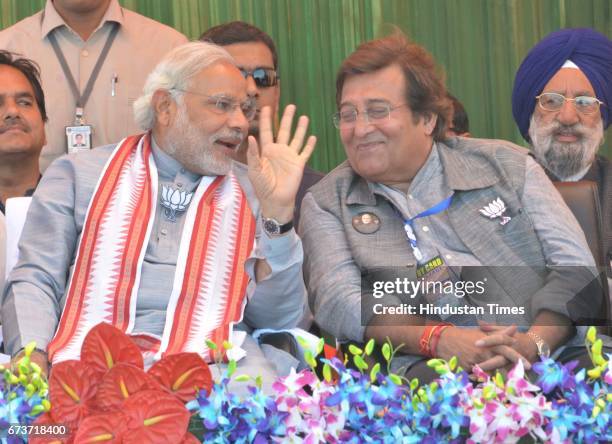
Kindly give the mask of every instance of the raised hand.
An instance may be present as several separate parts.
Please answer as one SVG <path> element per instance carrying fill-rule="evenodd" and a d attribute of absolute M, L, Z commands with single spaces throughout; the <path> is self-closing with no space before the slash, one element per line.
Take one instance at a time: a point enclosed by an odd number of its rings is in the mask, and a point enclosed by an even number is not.
<path fill-rule="evenodd" d="M 285 223 L 292 220 L 296 196 L 303 174 L 304 167 L 313 151 L 316 144 L 316 136 L 309 136 L 304 146 L 304 140 L 308 126 L 308 117 L 300 116 L 295 133 L 291 139 L 292 122 L 296 109 L 295 105 L 288 105 L 283 113 L 278 134 L 275 142 L 272 127 L 272 113 L 270 107 L 262 107 L 260 119 L 260 147 L 257 141 L 253 136 L 249 136 L 249 141 L 247 154 L 248 170 L 248 175 L 261 206 L 262 216 L 275 219 L 280 223 Z"/>

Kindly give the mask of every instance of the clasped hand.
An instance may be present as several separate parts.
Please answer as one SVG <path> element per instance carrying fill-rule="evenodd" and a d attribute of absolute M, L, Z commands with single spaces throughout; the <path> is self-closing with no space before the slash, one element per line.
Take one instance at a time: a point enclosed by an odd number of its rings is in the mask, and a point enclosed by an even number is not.
<path fill-rule="evenodd" d="M 470 372 L 474 365 L 478 365 L 483 371 L 491 372 L 501 368 L 508 367 L 522 360 L 526 370 L 531 368 L 530 360 L 528 359 L 523 334 L 517 332 L 517 326 L 504 327 L 481 323 L 479 329 L 453 328 L 451 332 L 443 335 L 438 346 L 438 352 L 441 357 L 447 359 L 456 355 L 461 366 Z"/>

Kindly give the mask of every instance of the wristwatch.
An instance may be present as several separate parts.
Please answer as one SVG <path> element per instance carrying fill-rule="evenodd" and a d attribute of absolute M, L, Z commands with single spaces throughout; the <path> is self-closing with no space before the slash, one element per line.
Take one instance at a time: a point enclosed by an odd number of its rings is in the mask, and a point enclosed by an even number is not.
<path fill-rule="evenodd" d="M 537 334 L 530 331 L 528 331 L 527 334 L 536 345 L 537 346 L 538 354 L 539 358 L 548 358 L 550 355 L 550 348 L 546 342 Z"/>
<path fill-rule="evenodd" d="M 263 226 L 264 231 L 270 236 L 279 236 L 287 232 L 293 228 L 293 221 L 290 221 L 284 224 L 281 224 L 276 220 L 272 218 L 267 218 L 262 216 Z"/>

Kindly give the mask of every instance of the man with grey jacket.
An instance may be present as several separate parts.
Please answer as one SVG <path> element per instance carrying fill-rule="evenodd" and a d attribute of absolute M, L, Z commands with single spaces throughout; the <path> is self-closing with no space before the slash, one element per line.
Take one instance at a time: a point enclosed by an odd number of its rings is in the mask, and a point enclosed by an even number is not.
<path fill-rule="evenodd" d="M 564 346 L 580 341 L 581 325 L 595 321 L 585 297 L 594 286 L 594 261 L 577 222 L 541 168 L 521 147 L 502 141 L 457 138 L 445 140 L 444 134 L 452 110 L 443 82 L 436 73 L 434 60 L 424 49 L 398 34 L 363 44 L 342 63 L 337 78 L 337 112 L 333 119 L 349 158 L 310 190 L 303 202 L 300 230 L 305 250 L 305 272 L 311 308 L 319 325 L 342 340 L 365 341 L 373 337 L 380 343 L 387 338 L 405 354 L 397 361 L 407 368 L 407 377 L 433 378 L 425 364 L 428 357 L 458 357 L 461 366 L 469 371 L 476 363 L 487 372 L 522 360 L 528 369 L 531 362 L 554 353 L 564 359 L 573 348 Z"/>

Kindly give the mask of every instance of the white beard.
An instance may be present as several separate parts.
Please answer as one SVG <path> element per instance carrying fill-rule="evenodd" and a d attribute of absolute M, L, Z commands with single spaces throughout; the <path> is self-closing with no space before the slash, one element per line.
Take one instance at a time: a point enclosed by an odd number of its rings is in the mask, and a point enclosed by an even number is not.
<path fill-rule="evenodd" d="M 215 147 L 214 143 L 219 139 L 230 136 L 243 138 L 242 134 L 235 134 L 230 130 L 215 133 L 207 136 L 201 132 L 199 128 L 191 123 L 184 103 L 179 102 L 179 106 L 176 119 L 167 134 L 167 153 L 178 161 L 188 170 L 194 173 L 204 175 L 225 175 L 230 171 L 232 161 L 226 154 Z"/>
<path fill-rule="evenodd" d="M 529 133 L 533 152 L 538 162 L 555 175 L 559 180 L 567 180 L 576 176 L 581 173 L 585 173 L 593 162 L 596 154 L 603 141 L 604 133 L 601 118 L 595 128 L 589 128 L 580 123 L 570 126 L 564 126 L 555 120 L 547 125 L 541 125 L 533 114 L 530 121 Z M 578 135 L 578 141 L 571 143 L 557 142 L 553 136 L 560 131 L 564 131 Z"/>

